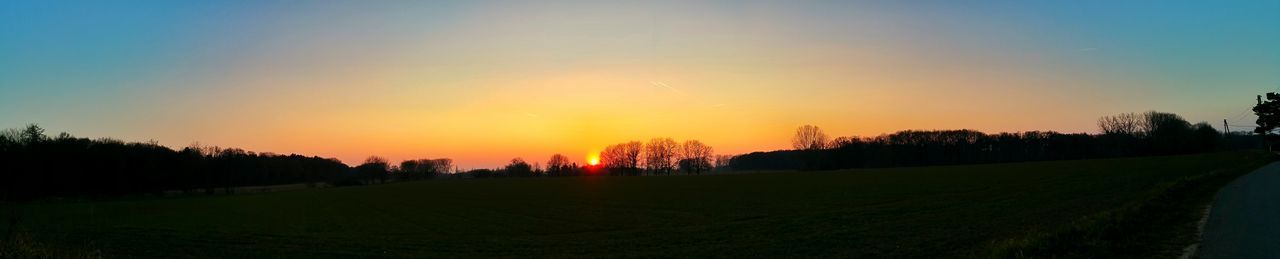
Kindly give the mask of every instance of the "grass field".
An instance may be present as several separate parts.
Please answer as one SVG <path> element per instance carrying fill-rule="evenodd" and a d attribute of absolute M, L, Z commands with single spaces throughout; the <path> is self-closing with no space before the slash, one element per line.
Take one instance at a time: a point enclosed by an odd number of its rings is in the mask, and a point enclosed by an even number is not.
<path fill-rule="evenodd" d="M 109 257 L 237 257 L 250 256 L 323 257 L 379 256 L 434 257 L 483 256 L 690 256 L 695 257 L 788 256 L 892 257 L 987 256 L 994 244 L 1056 229 L 1086 217 L 1148 199 L 1161 184 L 1222 169 L 1244 170 L 1269 157 L 1256 151 L 1183 156 L 938 167 L 666 177 L 604 177 L 427 181 L 358 187 L 316 189 L 241 195 L 123 200 L 99 202 L 47 202 L 7 207 L 24 215 L 17 231 L 45 244 L 96 250 Z"/>

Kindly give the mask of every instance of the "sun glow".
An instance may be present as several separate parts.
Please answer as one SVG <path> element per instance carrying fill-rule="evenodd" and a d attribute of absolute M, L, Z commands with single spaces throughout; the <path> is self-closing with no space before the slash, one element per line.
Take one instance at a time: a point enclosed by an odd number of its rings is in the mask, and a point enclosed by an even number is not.
<path fill-rule="evenodd" d="M 599 154 L 592 153 L 594 154 L 588 154 L 587 161 L 588 165 L 595 166 L 599 164 Z"/>

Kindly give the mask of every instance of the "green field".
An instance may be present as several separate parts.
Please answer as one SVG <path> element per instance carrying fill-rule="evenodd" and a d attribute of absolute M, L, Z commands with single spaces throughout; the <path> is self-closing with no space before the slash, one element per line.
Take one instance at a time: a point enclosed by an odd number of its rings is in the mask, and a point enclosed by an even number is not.
<path fill-rule="evenodd" d="M 1243 170 L 1267 158 L 1263 153 L 1236 152 L 1186 156 L 937 167 L 659 177 L 607 177 L 447 180 L 225 196 L 140 199 L 94 202 L 41 202 L 17 208 L 24 216 L 17 231 L 49 246 L 96 250 L 109 257 L 231 257 L 256 256 L 317 257 L 381 256 L 432 257 L 487 256 L 602 256 L 669 257 L 852 256 L 889 257 L 986 256 L 994 243 L 1062 228 L 1082 218 L 1148 198 L 1164 183 L 1221 169 Z"/>

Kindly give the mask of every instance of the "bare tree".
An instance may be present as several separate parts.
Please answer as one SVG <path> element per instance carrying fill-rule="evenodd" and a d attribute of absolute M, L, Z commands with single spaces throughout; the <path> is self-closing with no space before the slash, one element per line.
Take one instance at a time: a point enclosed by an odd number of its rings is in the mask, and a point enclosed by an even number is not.
<path fill-rule="evenodd" d="M 448 174 L 453 167 L 452 160 L 448 158 L 441 158 L 439 159 L 432 159 L 426 161 L 433 175 L 444 174 Z"/>
<path fill-rule="evenodd" d="M 384 164 L 384 165 L 388 163 L 386 159 L 382 157 L 376 156 L 370 156 L 363 162 L 366 164 Z"/>
<path fill-rule="evenodd" d="M 610 145 L 603 149 L 600 155 L 601 162 L 605 168 L 609 170 L 611 174 L 619 174 L 627 162 L 620 147 L 621 146 L 614 144 L 616 145 Z"/>
<path fill-rule="evenodd" d="M 715 157 L 714 166 L 713 170 L 722 170 L 730 168 L 730 163 L 733 157 L 732 155 L 716 155 Z"/>
<path fill-rule="evenodd" d="M 826 148 L 828 141 L 828 137 L 821 129 L 816 126 L 810 125 L 804 125 L 798 128 L 792 140 L 793 147 L 798 150 L 818 150 Z"/>
<path fill-rule="evenodd" d="M 22 138 L 23 132 L 21 129 L 13 128 L 0 130 L 0 139 L 4 140 L 11 143 L 22 143 Z"/>
<path fill-rule="evenodd" d="M 640 161 L 643 149 L 644 149 L 644 144 L 638 141 L 632 141 L 618 145 L 622 156 L 626 163 L 626 167 L 630 174 L 639 175 L 640 171 Z"/>
<path fill-rule="evenodd" d="M 710 171 L 712 167 L 712 157 L 714 152 L 713 148 L 697 140 L 687 140 L 680 145 L 679 160 L 679 167 L 688 174 L 699 174 L 702 172 Z"/>
<path fill-rule="evenodd" d="M 609 168 L 611 173 L 615 174 L 638 175 L 639 173 L 641 155 L 644 147 L 643 143 L 635 141 L 623 143 L 608 146 L 601 155 L 602 162 Z"/>
<path fill-rule="evenodd" d="M 637 175 L 639 172 L 639 167 L 642 151 L 644 146 L 641 142 L 635 141 L 607 146 L 602 152 L 600 156 L 601 161 L 611 174 L 620 175 Z"/>
<path fill-rule="evenodd" d="M 1191 124 L 1177 114 L 1154 111 L 1149 111 L 1141 114 L 1141 122 L 1138 128 L 1144 134 L 1151 137 L 1162 132 L 1186 130 L 1191 128 Z"/>
<path fill-rule="evenodd" d="M 569 159 L 565 156 L 561 154 L 553 154 L 547 163 L 547 172 L 552 176 L 563 176 L 567 175 L 572 168 L 571 168 Z"/>
<path fill-rule="evenodd" d="M 830 143 L 825 147 L 830 148 L 838 148 L 862 142 L 863 141 L 859 137 L 853 136 L 855 137 L 838 137 L 830 141 Z"/>
<path fill-rule="evenodd" d="M 645 164 L 648 170 L 655 174 L 670 174 L 675 168 L 675 161 L 677 153 L 677 142 L 669 138 L 653 138 L 644 146 Z"/>
<path fill-rule="evenodd" d="M 1140 129 L 1144 123 L 1142 116 L 1135 113 L 1122 113 L 1111 116 L 1106 116 L 1099 118 L 1098 125 L 1102 133 L 1110 135 L 1123 135 L 1136 136 L 1140 134 Z"/>

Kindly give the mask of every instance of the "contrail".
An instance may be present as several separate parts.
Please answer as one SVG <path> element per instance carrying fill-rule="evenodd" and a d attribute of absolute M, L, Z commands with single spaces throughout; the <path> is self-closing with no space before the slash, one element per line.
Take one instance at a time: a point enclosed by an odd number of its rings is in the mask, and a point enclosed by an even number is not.
<path fill-rule="evenodd" d="M 679 94 L 683 94 L 685 93 L 668 85 L 662 82 L 654 81 L 650 81 L 651 84 L 658 87 L 662 87 L 670 90 Z"/>

